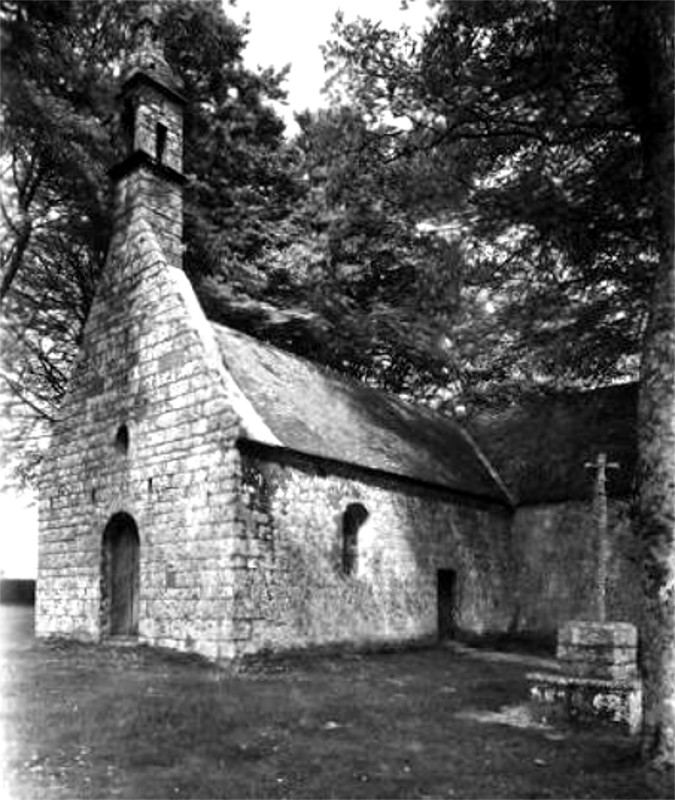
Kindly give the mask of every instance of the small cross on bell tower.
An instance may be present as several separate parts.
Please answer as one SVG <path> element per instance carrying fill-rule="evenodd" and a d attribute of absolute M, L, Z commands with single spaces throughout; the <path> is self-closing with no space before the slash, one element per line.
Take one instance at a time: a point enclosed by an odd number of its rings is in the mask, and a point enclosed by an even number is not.
<path fill-rule="evenodd" d="M 155 3 L 147 3 L 140 7 L 135 31 L 133 52 L 125 69 L 121 91 L 121 124 L 124 140 L 123 160 L 111 169 L 110 174 L 116 184 L 116 224 L 123 224 L 134 209 L 142 209 L 151 225 L 170 264 L 177 267 L 182 265 L 182 186 L 185 180 L 183 173 L 183 113 L 185 101 L 180 92 L 181 85 L 167 62 L 159 35 L 159 11 Z"/>

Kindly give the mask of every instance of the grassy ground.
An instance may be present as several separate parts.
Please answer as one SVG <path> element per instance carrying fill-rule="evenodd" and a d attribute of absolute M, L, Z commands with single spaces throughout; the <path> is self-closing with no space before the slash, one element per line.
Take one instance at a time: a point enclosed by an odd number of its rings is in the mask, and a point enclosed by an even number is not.
<path fill-rule="evenodd" d="M 287 798 L 291 797 L 352 798 L 652 798 L 642 779 L 633 741 L 611 729 L 580 729 L 534 723 L 527 710 L 525 672 L 540 666 L 532 656 L 458 648 L 363 656 L 318 657 L 282 662 L 232 675 L 199 662 L 141 648 L 117 649 L 72 644 L 35 642 L 31 634 L 32 621 L 24 608 L 0 606 L 2 772 L 5 798 Z"/>

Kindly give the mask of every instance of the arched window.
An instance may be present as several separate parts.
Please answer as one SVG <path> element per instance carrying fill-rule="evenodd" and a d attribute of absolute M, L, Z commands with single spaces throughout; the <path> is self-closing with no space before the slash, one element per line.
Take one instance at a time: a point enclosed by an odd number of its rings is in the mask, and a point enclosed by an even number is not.
<path fill-rule="evenodd" d="M 342 571 L 344 575 L 355 575 L 358 565 L 358 552 L 359 546 L 358 537 L 358 533 L 368 516 L 368 512 L 362 504 L 358 503 L 353 503 L 348 506 L 343 514 L 342 523 L 342 557 L 341 561 Z"/>
<path fill-rule="evenodd" d="M 119 454 L 125 454 L 128 452 L 129 444 L 129 432 L 126 424 L 122 424 L 118 428 L 115 439 L 115 448 Z"/>

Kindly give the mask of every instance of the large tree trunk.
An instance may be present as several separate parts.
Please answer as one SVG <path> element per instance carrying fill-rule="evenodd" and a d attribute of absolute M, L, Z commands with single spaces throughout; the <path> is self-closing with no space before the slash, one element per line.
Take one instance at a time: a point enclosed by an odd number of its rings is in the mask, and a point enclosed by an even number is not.
<path fill-rule="evenodd" d="M 643 618 L 641 636 L 641 656 L 644 687 L 644 717 L 643 750 L 651 781 L 659 791 L 672 793 L 675 749 L 675 270 L 673 180 L 673 98 L 671 81 L 669 90 L 661 99 L 667 105 L 663 119 L 655 121 L 643 137 L 645 164 L 659 221 L 660 258 L 653 289 L 649 323 L 643 345 L 638 416 L 639 456 L 638 489 L 639 498 L 638 531 L 642 548 Z"/>
<path fill-rule="evenodd" d="M 673 46 L 673 2 L 617 2 L 613 4 L 618 67 L 622 89 L 640 137 L 645 178 L 649 188 L 659 232 L 659 264 L 655 276 L 649 322 L 642 349 L 638 425 L 639 450 L 637 531 L 642 549 L 643 613 L 641 627 L 641 662 L 644 696 L 643 752 L 652 781 L 669 796 L 672 791 L 672 775 L 675 750 L 675 354 L 674 175 L 673 134 L 674 109 Z"/>
<path fill-rule="evenodd" d="M 638 533 L 642 547 L 642 575 L 644 602 L 641 630 L 641 661 L 644 689 L 644 720 L 643 751 L 649 768 L 657 782 L 672 790 L 672 770 L 675 745 L 675 488 L 675 272 L 671 221 L 670 247 L 662 253 L 655 283 L 650 323 L 643 349 L 638 421 L 639 437 L 639 496 Z"/>
<path fill-rule="evenodd" d="M 639 460 L 638 485 L 639 507 L 637 522 L 642 551 L 643 617 L 641 628 L 641 662 L 644 687 L 644 715 L 643 754 L 656 787 L 672 793 L 673 765 L 675 750 L 675 276 L 673 230 L 673 145 L 672 134 L 661 144 L 659 160 L 662 174 L 655 177 L 655 185 L 660 186 L 661 246 L 660 259 L 653 290 L 649 324 L 643 345 L 638 414 Z"/>

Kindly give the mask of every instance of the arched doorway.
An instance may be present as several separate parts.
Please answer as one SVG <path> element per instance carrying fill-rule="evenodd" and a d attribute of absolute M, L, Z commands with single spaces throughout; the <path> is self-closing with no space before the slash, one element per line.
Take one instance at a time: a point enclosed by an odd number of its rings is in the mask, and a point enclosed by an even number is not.
<path fill-rule="evenodd" d="M 112 636 L 132 636 L 138 634 L 139 580 L 139 555 L 140 545 L 137 527 L 132 517 L 128 514 L 121 512 L 112 516 L 105 529 L 102 542 L 101 611 L 103 631 Z"/>

